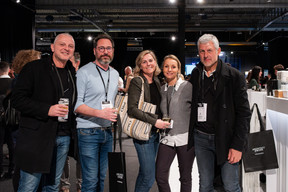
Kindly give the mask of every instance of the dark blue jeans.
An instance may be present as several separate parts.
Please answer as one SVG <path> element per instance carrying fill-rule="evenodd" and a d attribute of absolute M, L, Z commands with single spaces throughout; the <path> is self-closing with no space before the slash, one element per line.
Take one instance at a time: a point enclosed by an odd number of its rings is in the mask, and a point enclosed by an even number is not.
<path fill-rule="evenodd" d="M 216 154 L 215 145 L 215 136 L 199 132 L 199 131 L 195 130 L 194 133 L 195 151 L 200 179 L 200 187 L 199 192 L 214 192 L 213 182 L 214 178 L 214 167 Z M 239 163 L 231 164 L 227 161 L 221 165 L 221 174 L 224 185 L 225 191 L 230 192 L 240 192 L 241 190 L 239 183 Z"/>
<path fill-rule="evenodd" d="M 53 158 L 51 167 L 51 171 L 49 174 L 35 173 L 29 173 L 22 170 L 20 170 L 20 178 L 18 191 L 21 192 L 36 192 L 42 176 L 43 176 L 43 181 L 42 192 L 58 192 L 59 190 L 60 178 L 61 177 L 64 166 L 67 156 L 69 150 L 70 138 L 69 136 L 59 136 L 57 137 L 56 138 L 56 143 L 54 149 Z"/>
<path fill-rule="evenodd" d="M 108 152 L 112 152 L 112 146 L 113 140 L 112 133 L 111 129 L 104 130 L 97 128 L 79 128 L 78 131 L 78 138 L 79 156 L 81 164 L 82 172 L 82 184 L 81 191 L 86 192 L 104 192 L 104 182 L 108 166 Z"/>
<path fill-rule="evenodd" d="M 154 132 L 152 132 L 149 140 L 147 141 L 142 141 L 134 139 L 133 140 L 134 145 L 136 149 L 140 166 L 139 167 L 139 171 L 135 186 L 135 192 L 149 192 L 150 189 L 154 183 L 155 179 L 155 161 L 158 148 L 159 144 L 159 134 Z"/>

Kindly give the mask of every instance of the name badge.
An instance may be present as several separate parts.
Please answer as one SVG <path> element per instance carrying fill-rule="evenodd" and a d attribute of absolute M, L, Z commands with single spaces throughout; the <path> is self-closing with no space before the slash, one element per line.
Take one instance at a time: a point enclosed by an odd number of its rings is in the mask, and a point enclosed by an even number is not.
<path fill-rule="evenodd" d="M 207 118 L 207 103 L 198 103 L 198 122 L 206 122 Z"/>
<path fill-rule="evenodd" d="M 102 101 L 101 106 L 102 109 L 109 108 L 113 108 L 112 102 L 110 101 Z"/>

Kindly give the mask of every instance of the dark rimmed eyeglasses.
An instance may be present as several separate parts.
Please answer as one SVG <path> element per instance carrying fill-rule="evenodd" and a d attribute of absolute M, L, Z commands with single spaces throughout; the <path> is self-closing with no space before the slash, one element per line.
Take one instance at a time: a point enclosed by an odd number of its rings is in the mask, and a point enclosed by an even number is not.
<path fill-rule="evenodd" d="M 105 47 L 101 46 L 97 48 L 99 49 L 98 50 L 103 53 L 105 50 L 106 48 L 107 52 L 111 53 L 109 52 L 112 52 L 113 48 L 113 47 L 108 46 L 110 47 Z"/>

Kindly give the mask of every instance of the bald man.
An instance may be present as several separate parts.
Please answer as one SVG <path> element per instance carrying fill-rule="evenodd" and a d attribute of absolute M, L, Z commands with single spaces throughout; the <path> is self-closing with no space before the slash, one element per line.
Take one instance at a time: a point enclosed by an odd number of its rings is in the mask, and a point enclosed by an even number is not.
<path fill-rule="evenodd" d="M 70 136 L 73 128 L 75 128 L 75 118 L 73 113 L 73 109 L 76 97 L 75 78 L 75 69 L 70 61 L 75 49 L 75 43 L 73 37 L 67 33 L 62 33 L 57 36 L 51 45 L 51 49 L 53 53 L 51 57 L 30 62 L 24 66 L 20 73 L 12 95 L 12 106 L 22 113 L 19 128 L 19 134 L 17 138 L 15 153 L 15 163 L 20 169 L 20 179 L 18 191 L 25 192 L 29 192 L 36 191 L 42 177 L 42 191 L 58 192 L 59 188 L 60 179 L 69 148 L 70 140 Z M 69 108 L 63 104 L 58 104 L 59 100 L 64 100 L 68 101 Z M 67 116 L 66 120 L 62 119 Z"/>

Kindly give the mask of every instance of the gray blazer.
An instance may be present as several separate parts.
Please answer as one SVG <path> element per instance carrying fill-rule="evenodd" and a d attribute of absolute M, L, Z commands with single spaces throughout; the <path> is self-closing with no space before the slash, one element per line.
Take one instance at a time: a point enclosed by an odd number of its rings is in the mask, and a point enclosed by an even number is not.
<path fill-rule="evenodd" d="M 128 114 L 129 116 L 151 124 L 154 126 L 156 123 L 158 117 L 157 115 L 146 112 L 144 112 L 138 109 L 138 105 L 142 87 L 142 81 L 139 77 L 135 77 L 131 80 L 128 92 Z M 142 74 L 141 76 L 144 81 L 144 100 L 145 102 L 149 102 L 151 101 L 150 96 L 150 88 L 147 80 Z M 154 76 L 154 80 L 156 84 L 159 91 L 160 93 L 160 82 L 158 78 Z"/>
<path fill-rule="evenodd" d="M 190 115 L 191 111 L 192 95 L 192 85 L 190 82 L 181 80 L 179 79 L 176 84 L 176 86 L 174 89 L 173 95 L 170 102 L 169 109 L 169 116 L 173 121 L 173 127 L 169 132 L 170 135 L 182 134 L 188 132 L 189 130 Z M 166 84 L 161 87 L 161 96 L 162 96 L 160 108 L 163 115 L 167 114 L 167 84 Z M 179 85 L 181 86 L 177 85 L 182 81 L 183 82 Z M 175 89 L 176 87 L 177 91 Z"/>

